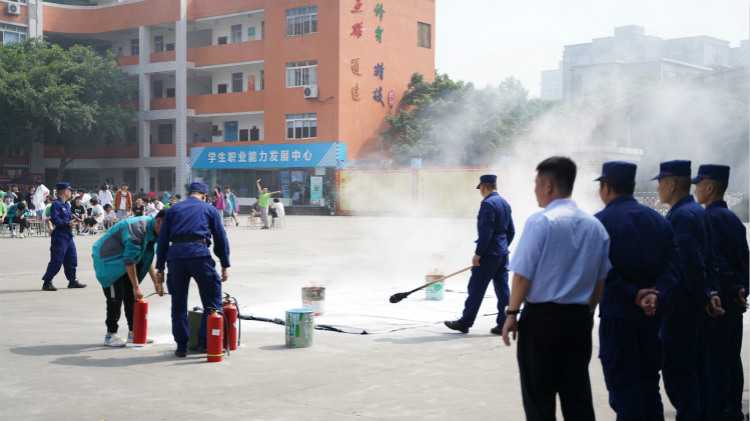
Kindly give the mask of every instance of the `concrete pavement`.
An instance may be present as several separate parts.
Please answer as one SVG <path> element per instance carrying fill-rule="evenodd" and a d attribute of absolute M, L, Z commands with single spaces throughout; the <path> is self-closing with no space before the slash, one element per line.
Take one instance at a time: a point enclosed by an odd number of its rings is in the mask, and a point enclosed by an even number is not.
<path fill-rule="evenodd" d="M 187 358 L 175 359 L 170 327 L 168 297 L 149 297 L 149 334 L 156 342 L 148 346 L 113 349 L 103 346 L 105 299 L 93 272 L 90 249 L 97 237 L 75 237 L 79 256 L 79 279 L 90 286 L 81 290 L 68 290 L 62 272 L 55 278 L 56 292 L 41 292 L 42 278 L 49 257 L 49 238 L 34 236 L 23 239 L 0 238 L 3 265 L 0 274 L 0 397 L 0 420 L 193 420 L 211 418 L 254 420 L 524 420 L 514 345 L 505 348 L 500 337 L 489 334 L 495 316 L 481 316 L 468 336 L 448 330 L 441 322 L 459 317 L 469 273 L 449 279 L 444 301 L 427 301 L 422 290 L 395 305 L 388 302 L 389 295 L 421 286 L 427 272 L 435 268 L 449 274 L 470 264 L 475 232 L 474 219 L 322 217 L 288 216 L 286 229 L 262 231 L 231 227 L 229 232 L 232 266 L 224 288 L 239 300 L 241 312 L 267 318 L 284 318 L 284 310 L 299 307 L 302 286 L 326 286 L 326 314 L 315 321 L 355 333 L 367 331 L 368 335 L 316 331 L 312 348 L 286 349 L 284 326 L 254 321 L 242 322 L 242 347 L 220 363 L 205 363 L 205 355 L 189 354 Z M 593 355 L 590 367 L 597 419 L 614 420 L 597 355 L 599 345 L 595 330 Z M 491 289 L 482 309 L 482 315 L 496 312 Z M 199 305 L 197 289 L 191 286 L 189 305 Z M 667 419 L 674 419 L 674 409 L 663 396 Z M 743 355 L 748 354 L 747 316 Z M 120 335 L 128 335 L 123 313 Z M 147 277 L 143 292 L 154 292 Z M 748 405 L 747 380 L 743 404 Z"/>

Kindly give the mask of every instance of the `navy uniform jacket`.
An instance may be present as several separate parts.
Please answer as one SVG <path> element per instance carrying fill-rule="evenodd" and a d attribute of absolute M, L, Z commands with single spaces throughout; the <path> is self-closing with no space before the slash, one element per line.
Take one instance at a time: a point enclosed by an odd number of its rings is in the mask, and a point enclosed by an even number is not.
<path fill-rule="evenodd" d="M 476 244 L 475 254 L 482 256 L 502 256 L 508 254 L 508 247 L 511 243 L 515 234 L 514 226 L 511 215 L 511 206 L 496 192 L 491 192 L 481 203 L 477 222 L 478 238 Z"/>
<path fill-rule="evenodd" d="M 711 291 L 719 291 L 717 267 L 714 261 L 712 246 L 712 229 L 706 211 L 694 199 L 692 195 L 688 195 L 677 202 L 668 212 L 667 217 L 674 231 L 682 260 L 683 270 L 683 296 L 677 304 L 677 311 L 691 311 L 702 310 L 709 301 Z"/>
<path fill-rule="evenodd" d="M 616 197 L 601 211 L 595 215 L 605 227 L 610 236 L 609 257 L 612 267 L 607 276 L 599 307 L 601 317 L 610 318 L 643 318 L 647 317 L 643 311 L 635 302 L 638 291 L 645 288 L 657 289 L 661 306 L 668 305 L 681 276 L 681 262 L 673 231 L 669 223 L 658 213 L 652 209 L 638 203 L 634 197 L 629 195 Z"/>
<path fill-rule="evenodd" d="M 714 201 L 705 208 L 710 221 L 716 241 L 715 240 L 717 259 L 720 263 L 719 283 L 721 290 L 722 307 L 729 309 L 736 307 L 733 301 L 738 295 L 738 291 L 742 288 L 750 292 L 748 268 L 749 253 L 745 226 L 735 214 L 729 210 L 725 201 Z"/>
<path fill-rule="evenodd" d="M 226 268 L 230 267 L 229 256 L 229 246 L 223 226 L 221 217 L 216 208 L 192 195 L 187 199 L 170 206 L 166 213 L 158 236 L 156 270 L 163 270 L 165 266 L 165 261 L 190 258 L 211 256 L 209 247 L 199 242 L 181 242 L 170 244 L 172 240 L 185 237 L 204 238 L 210 246 L 210 239 L 213 234 L 214 242 L 214 252 L 219 259 L 222 267 Z"/>
<path fill-rule="evenodd" d="M 71 236 L 70 223 L 73 219 L 69 202 L 64 201 L 60 198 L 55 199 L 50 206 L 50 220 L 55 227 L 56 228 L 63 228 L 60 230 L 55 229 L 51 234 L 66 232 Z"/>

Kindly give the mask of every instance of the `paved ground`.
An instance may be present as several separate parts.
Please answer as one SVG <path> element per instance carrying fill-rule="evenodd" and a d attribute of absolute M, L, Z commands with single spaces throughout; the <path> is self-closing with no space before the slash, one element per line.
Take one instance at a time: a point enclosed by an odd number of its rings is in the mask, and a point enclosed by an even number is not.
<path fill-rule="evenodd" d="M 444 301 L 427 301 L 422 290 L 396 305 L 388 302 L 389 295 L 421 286 L 427 272 L 435 268 L 448 274 L 469 265 L 473 252 L 474 220 L 414 218 L 292 217 L 284 230 L 261 231 L 233 228 L 229 230 L 232 266 L 225 289 L 238 299 L 243 313 L 268 318 L 283 318 L 286 309 L 299 307 L 302 286 L 326 286 L 326 314 L 315 323 L 333 325 L 348 332 L 368 332 L 367 336 L 316 330 L 312 348 L 286 349 L 283 326 L 255 321 L 242 323 L 242 347 L 220 363 L 205 363 L 205 356 L 191 353 L 186 359 L 175 359 L 170 331 L 168 298 L 150 297 L 149 335 L 156 339 L 153 345 L 112 349 L 103 346 L 105 301 L 93 274 L 90 249 L 97 237 L 77 237 L 80 279 L 89 285 L 87 289 L 41 292 L 41 278 L 47 264 L 49 240 L 40 236 L 21 239 L 0 238 L 4 266 L 0 273 L 0 398 L 0 420 L 195 420 L 210 417 L 255 420 L 461 420 L 518 420 L 524 418 L 514 346 L 506 348 L 499 337 L 489 334 L 495 316 L 481 316 L 468 336 L 448 331 L 440 322 L 459 317 L 468 273 L 460 274 L 448 282 Z M 615 419 L 607 404 L 607 394 L 595 348 L 590 368 L 598 420 Z M 494 300 L 489 298 L 482 309 L 485 314 L 494 313 Z M 196 288 L 191 288 L 190 305 L 200 304 Z M 675 412 L 664 397 L 667 419 L 673 419 Z M 62 273 L 55 279 L 58 287 L 66 286 Z M 747 332 L 743 354 L 748 354 Z M 749 403 L 746 383 L 745 406 Z M 147 282 L 144 291 L 153 292 Z"/>

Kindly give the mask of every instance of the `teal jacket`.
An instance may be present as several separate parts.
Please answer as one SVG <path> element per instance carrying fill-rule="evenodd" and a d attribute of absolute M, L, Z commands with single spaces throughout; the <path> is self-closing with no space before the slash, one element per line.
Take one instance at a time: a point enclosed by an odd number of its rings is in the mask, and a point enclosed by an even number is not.
<path fill-rule="evenodd" d="M 96 277 L 102 286 L 106 288 L 127 273 L 125 265 L 136 264 L 139 283 L 147 275 L 155 255 L 157 235 L 154 231 L 154 217 L 142 216 L 125 219 L 111 227 L 101 238 L 94 243 L 92 250 L 92 255 Z"/>

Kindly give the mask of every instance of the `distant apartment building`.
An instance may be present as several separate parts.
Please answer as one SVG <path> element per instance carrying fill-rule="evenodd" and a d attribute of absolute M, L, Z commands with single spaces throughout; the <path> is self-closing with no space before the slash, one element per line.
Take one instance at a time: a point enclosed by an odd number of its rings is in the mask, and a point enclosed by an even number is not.
<path fill-rule="evenodd" d="M 561 70 L 562 63 L 560 63 L 557 69 L 542 71 L 541 78 L 541 83 L 540 98 L 547 100 L 562 100 L 562 68 Z"/>
<path fill-rule="evenodd" d="M 383 149 L 379 132 L 386 130 L 385 116 L 395 113 L 412 74 L 418 72 L 433 80 L 435 67 L 435 0 L 392 1 L 358 0 L 66 0 L 57 1 L 23 0 L 19 2 L 1 2 L 0 29 L 5 43 L 41 35 L 61 45 L 82 44 L 119 53 L 119 65 L 138 86 L 137 117 L 121 142 L 88 150 L 70 164 L 65 177 L 76 186 L 94 187 L 105 180 L 116 185 L 128 180 L 132 190 L 183 192 L 187 183 L 200 179 L 210 185 L 230 185 L 242 197 L 255 197 L 257 179 L 272 190 L 281 190 L 286 204 L 321 204 L 336 168 L 357 167 L 381 156 Z M 45 172 L 47 180 L 54 178 L 60 157 L 53 146 L 40 146 L 31 150 L 26 163 L 31 172 Z M 9 13 L 11 6 L 18 6 L 18 14 Z"/>
<path fill-rule="evenodd" d="M 542 72 L 542 90 L 550 98 L 557 95 L 564 100 L 572 100 L 605 84 L 628 81 L 638 78 L 673 79 L 700 75 L 719 69 L 747 63 L 747 48 L 730 48 L 730 42 L 707 36 L 698 36 L 665 40 L 654 36 L 646 35 L 643 27 L 633 25 L 614 28 L 614 36 L 594 39 L 589 43 L 564 46 L 562 63 L 559 69 Z M 558 73 L 562 82 L 559 86 L 552 75 Z"/>

